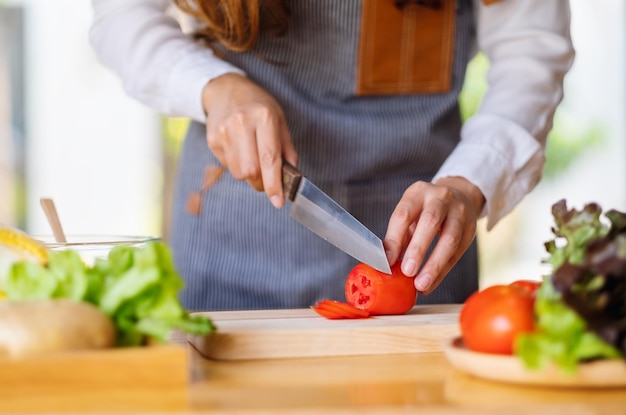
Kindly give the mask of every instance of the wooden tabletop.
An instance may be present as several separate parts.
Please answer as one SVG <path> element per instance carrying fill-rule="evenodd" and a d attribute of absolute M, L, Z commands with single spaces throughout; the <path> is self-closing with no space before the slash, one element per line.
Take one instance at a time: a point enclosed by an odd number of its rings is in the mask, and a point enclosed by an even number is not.
<path fill-rule="evenodd" d="M 519 414 L 626 414 L 626 389 L 602 390 L 553 389 L 543 387 L 515 386 L 473 378 L 452 368 L 442 353 L 382 355 L 308 358 L 226 362 L 208 361 L 194 354 L 195 380 L 191 387 L 191 407 L 200 410 L 229 413 L 233 411 L 247 413 L 350 413 L 388 413 L 483 414 L 487 413 Z"/>
<path fill-rule="evenodd" d="M 548 415 L 626 414 L 626 389 L 553 389 L 545 387 L 518 386 L 473 378 L 453 368 L 442 352 L 377 355 L 311 357 L 301 358 L 222 361 L 205 359 L 184 339 L 173 339 L 186 349 L 190 376 L 189 386 L 178 389 L 167 386 L 146 388 L 145 384 L 127 385 L 116 389 L 57 384 L 52 387 L 37 387 L 28 391 L 5 382 L 0 387 L 0 413 L 142 413 L 271 414 L 385 414 L 428 413 L 444 415 L 453 414 L 515 414 Z"/>

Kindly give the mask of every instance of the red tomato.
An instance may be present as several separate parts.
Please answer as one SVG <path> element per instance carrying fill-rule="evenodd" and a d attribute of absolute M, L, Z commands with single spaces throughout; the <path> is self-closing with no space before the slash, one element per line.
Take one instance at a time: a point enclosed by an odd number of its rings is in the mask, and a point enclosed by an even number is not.
<path fill-rule="evenodd" d="M 322 316 L 328 319 L 345 319 L 348 317 L 346 317 L 342 314 L 336 311 L 331 310 L 317 306 L 310 306 L 311 309 L 321 316 Z"/>
<path fill-rule="evenodd" d="M 369 313 L 361 309 L 356 308 L 348 304 L 333 300 L 325 299 L 319 302 L 314 306 L 310 307 L 319 314 L 330 319 L 342 319 L 365 318 L 369 317 Z"/>
<path fill-rule="evenodd" d="M 463 305 L 459 318 L 461 331 L 464 343 L 471 350 L 479 352 L 499 354 L 512 354 L 516 337 L 520 334 L 534 330 L 534 299 L 528 292 L 521 288 L 509 285 L 494 285 L 471 295 Z"/>
<path fill-rule="evenodd" d="M 414 278 L 408 277 L 401 272 L 399 262 L 393 266 L 391 275 L 381 272 L 365 264 L 361 263 L 352 269 L 346 278 L 345 293 L 347 303 L 357 308 L 365 310 L 372 315 L 394 315 L 403 314 L 410 310 L 415 304 L 418 294 L 414 284 Z"/>
<path fill-rule="evenodd" d="M 541 286 L 541 281 L 531 280 L 516 280 L 509 284 L 510 285 L 514 287 L 517 287 L 527 291 L 533 298 L 535 298 L 537 289 Z"/>

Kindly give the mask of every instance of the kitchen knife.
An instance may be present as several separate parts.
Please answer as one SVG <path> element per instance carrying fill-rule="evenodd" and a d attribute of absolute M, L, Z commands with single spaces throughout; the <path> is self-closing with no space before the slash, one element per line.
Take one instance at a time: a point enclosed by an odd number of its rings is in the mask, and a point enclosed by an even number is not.
<path fill-rule="evenodd" d="M 285 197 L 291 201 L 290 216 L 304 226 L 327 241 L 356 259 L 382 272 L 391 274 L 390 266 L 386 257 L 382 242 L 379 238 L 309 180 L 297 169 L 286 162 L 283 162 L 283 186 Z"/>

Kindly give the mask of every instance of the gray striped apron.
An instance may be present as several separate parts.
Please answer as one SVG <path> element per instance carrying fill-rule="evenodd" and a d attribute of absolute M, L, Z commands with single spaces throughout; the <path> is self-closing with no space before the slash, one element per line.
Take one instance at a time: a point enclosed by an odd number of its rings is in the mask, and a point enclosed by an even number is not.
<path fill-rule="evenodd" d="M 292 2 L 292 14 L 288 34 L 280 38 L 262 37 L 256 46 L 266 59 L 255 53 L 226 54 L 225 59 L 246 71 L 249 77 L 273 95 L 283 108 L 299 159 L 299 168 L 315 183 L 380 237 L 384 237 L 390 215 L 408 186 L 418 180 L 429 181 L 458 142 L 461 123 L 457 100 L 475 37 L 471 0 L 460 0 L 458 4 L 452 89 L 449 93 L 360 97 L 354 94 L 360 10 L 360 0 L 299 0 Z M 306 307 L 323 298 L 344 300 L 344 280 L 356 261 L 291 219 L 286 208 L 275 210 L 264 193 L 256 192 L 245 182 L 236 181 L 227 171 L 203 196 L 200 216 L 187 213 L 185 206 L 190 194 L 201 188 L 206 166 L 220 164 L 207 147 L 204 124 L 193 123 L 188 131 L 178 165 L 170 239 L 176 265 L 186 284 L 181 294 L 182 305 L 191 310 L 265 309 Z M 418 297 L 418 304 L 460 303 L 478 287 L 477 247 L 475 242 L 432 295 Z"/>

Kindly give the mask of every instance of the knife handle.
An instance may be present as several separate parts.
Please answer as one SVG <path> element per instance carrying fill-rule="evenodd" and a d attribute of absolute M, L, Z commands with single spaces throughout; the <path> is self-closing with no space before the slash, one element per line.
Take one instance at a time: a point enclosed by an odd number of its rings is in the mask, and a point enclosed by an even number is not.
<path fill-rule="evenodd" d="M 298 169 L 286 161 L 283 160 L 282 170 L 283 176 L 283 190 L 285 197 L 292 201 L 294 200 L 296 193 L 298 189 L 299 182 L 303 175 Z"/>

